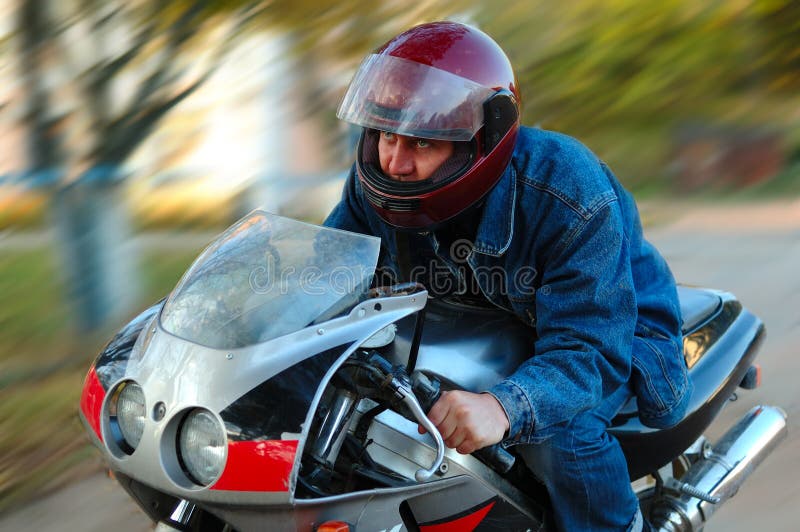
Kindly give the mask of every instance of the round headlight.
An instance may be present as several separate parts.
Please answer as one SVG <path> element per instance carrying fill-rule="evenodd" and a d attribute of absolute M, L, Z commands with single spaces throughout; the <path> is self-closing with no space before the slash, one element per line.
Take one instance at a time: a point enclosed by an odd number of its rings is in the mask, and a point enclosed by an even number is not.
<path fill-rule="evenodd" d="M 225 460 L 227 441 L 226 433 L 223 427 L 216 417 L 206 410 L 196 408 L 187 415 L 180 428 L 178 438 L 178 448 L 182 463 L 192 480 L 201 485 L 206 486 L 210 484 L 221 474 L 225 464 Z"/>
<path fill-rule="evenodd" d="M 146 413 L 144 393 L 141 387 L 137 383 L 129 382 L 124 385 L 117 399 L 117 421 L 124 440 L 130 446 L 132 450 L 135 450 L 141 439 L 144 429 Z"/>

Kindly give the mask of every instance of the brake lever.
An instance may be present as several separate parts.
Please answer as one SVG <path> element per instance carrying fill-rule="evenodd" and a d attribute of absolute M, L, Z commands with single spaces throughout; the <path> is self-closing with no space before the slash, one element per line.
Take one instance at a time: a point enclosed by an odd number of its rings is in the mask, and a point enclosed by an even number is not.
<path fill-rule="evenodd" d="M 423 482 L 427 480 L 441 468 L 444 457 L 445 445 L 441 435 L 433 423 L 428 419 L 414 393 L 409 385 L 396 378 L 391 378 L 391 384 L 398 397 L 409 409 L 417 421 L 431 434 L 435 441 L 436 445 L 436 457 L 430 468 L 426 469 L 422 468 L 416 471 L 415 478 L 418 482 Z"/>

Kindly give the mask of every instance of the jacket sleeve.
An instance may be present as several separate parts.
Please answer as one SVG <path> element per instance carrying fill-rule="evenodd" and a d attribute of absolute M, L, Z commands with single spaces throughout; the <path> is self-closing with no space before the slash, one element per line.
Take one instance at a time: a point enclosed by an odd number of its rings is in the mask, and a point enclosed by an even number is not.
<path fill-rule="evenodd" d="M 323 223 L 324 226 L 365 234 L 374 234 L 369 226 L 358 179 L 355 172 L 354 166 L 349 173 L 344 186 L 341 199 L 331 212 Z"/>
<path fill-rule="evenodd" d="M 635 294 L 630 263 L 629 243 L 625 235 L 618 203 L 614 199 L 587 218 L 576 216 L 573 225 L 565 227 L 556 247 L 549 253 L 545 250 L 534 250 L 540 256 L 546 256 L 543 266 L 541 285 L 536 294 L 536 330 L 535 353 L 511 375 L 488 391 L 500 401 L 509 417 L 510 427 L 506 444 L 535 443 L 564 428 L 575 415 L 597 405 L 629 378 L 631 363 L 631 346 L 637 315 Z"/>

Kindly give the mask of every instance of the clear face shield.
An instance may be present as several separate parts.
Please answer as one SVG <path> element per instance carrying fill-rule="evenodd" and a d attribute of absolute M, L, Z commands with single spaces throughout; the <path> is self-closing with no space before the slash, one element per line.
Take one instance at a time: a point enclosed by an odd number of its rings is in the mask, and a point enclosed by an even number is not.
<path fill-rule="evenodd" d="M 373 54 L 366 58 L 355 75 L 337 112 L 338 119 L 370 129 L 383 130 L 414 137 L 452 141 L 470 141 L 484 124 L 483 103 L 496 92 L 467 79 L 437 68 L 393 56 Z"/>

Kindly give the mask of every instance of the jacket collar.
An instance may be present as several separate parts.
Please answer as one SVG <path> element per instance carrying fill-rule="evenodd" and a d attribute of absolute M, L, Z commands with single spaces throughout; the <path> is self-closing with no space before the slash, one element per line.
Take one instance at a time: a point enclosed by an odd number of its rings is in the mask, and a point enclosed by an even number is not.
<path fill-rule="evenodd" d="M 510 246 L 513 235 L 513 224 L 515 207 L 516 177 L 516 172 L 512 164 L 509 164 L 498 182 L 487 194 L 485 206 L 480 220 L 473 249 L 476 252 L 497 257 L 502 255 Z"/>

